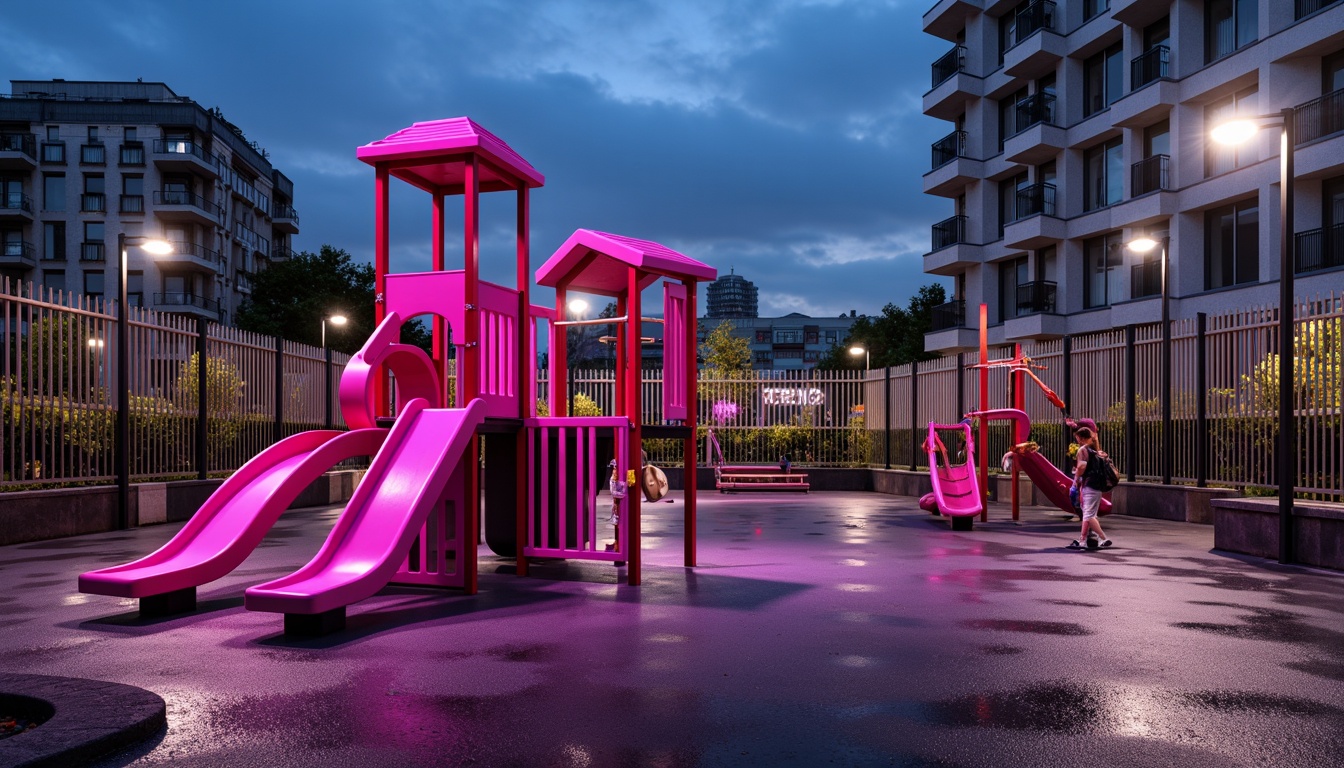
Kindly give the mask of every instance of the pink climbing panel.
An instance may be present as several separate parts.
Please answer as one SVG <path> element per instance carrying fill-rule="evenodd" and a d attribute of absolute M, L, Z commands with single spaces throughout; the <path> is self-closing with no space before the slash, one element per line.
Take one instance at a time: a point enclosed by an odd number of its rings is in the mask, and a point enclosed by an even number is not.
<path fill-rule="evenodd" d="M 663 418 L 669 420 L 684 420 L 688 418 L 688 387 L 686 366 L 687 290 L 684 284 L 667 281 L 664 285 L 664 296 L 663 363 L 664 367 L 663 386 Z"/>
<path fill-rule="evenodd" d="M 604 561 L 627 560 L 627 527 L 628 504 L 622 504 L 619 511 L 620 535 L 614 550 L 605 550 L 605 542 L 614 532 L 605 522 L 609 514 L 610 497 L 603 498 L 600 510 L 598 490 L 607 488 L 611 470 L 604 465 L 599 467 L 596 446 L 600 430 L 613 430 L 617 477 L 625 479 L 628 467 L 629 443 L 629 423 L 624 417 L 537 417 L 523 420 L 528 442 L 527 474 L 528 525 L 524 551 L 525 556 Z M 632 486 L 626 494 L 639 493 L 638 488 Z"/>

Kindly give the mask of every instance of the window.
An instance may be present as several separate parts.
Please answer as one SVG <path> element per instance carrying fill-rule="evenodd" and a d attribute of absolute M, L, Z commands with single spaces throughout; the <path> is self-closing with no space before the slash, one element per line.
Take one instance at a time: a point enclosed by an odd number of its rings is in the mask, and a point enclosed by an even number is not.
<path fill-rule="evenodd" d="M 1231 146 L 1220 144 L 1211 140 L 1206 140 L 1206 176 L 1215 176 L 1252 163 L 1258 160 L 1259 154 L 1254 141 L 1239 145 Z M 1239 114 L 1255 114 L 1256 104 L 1248 102 L 1258 95 L 1257 86 L 1252 86 L 1230 96 L 1210 104 L 1205 108 L 1205 133 Z"/>
<path fill-rule="evenodd" d="M 769 343 L 770 339 L 770 332 L 767 330 L 757 330 L 755 336 L 756 343 Z"/>
<path fill-rule="evenodd" d="M 22 179 L 16 178 L 0 178 L 0 206 L 9 209 L 20 209 L 27 210 L 31 208 L 31 203 L 25 204 Z"/>
<path fill-rule="evenodd" d="M 1206 25 L 1205 29 L 1206 63 L 1220 58 L 1256 40 L 1258 35 L 1258 0 L 1210 0 L 1206 6 Z"/>
<path fill-rule="evenodd" d="M 87 129 L 87 137 L 89 143 L 97 143 L 99 140 L 99 131 L 98 126 L 89 126 Z"/>
<path fill-rule="evenodd" d="M 104 288 L 105 276 L 103 271 L 100 270 L 96 271 L 88 271 L 84 272 L 84 293 L 89 296 L 101 298 L 104 292 Z"/>
<path fill-rule="evenodd" d="M 1150 158 L 1160 155 L 1170 155 L 1170 123 L 1167 118 L 1144 129 L 1144 158 Z"/>
<path fill-rule="evenodd" d="M 1107 306 L 1119 300 L 1120 288 L 1119 273 L 1123 258 L 1119 233 L 1113 233 L 1084 241 L 1084 307 L 1089 309 Z"/>
<path fill-rule="evenodd" d="M 57 142 L 44 142 L 42 146 L 42 162 L 52 164 L 65 164 L 65 144 Z"/>
<path fill-rule="evenodd" d="M 84 192 L 81 202 L 81 211 L 88 212 L 102 212 L 106 210 L 105 189 L 105 177 L 101 174 L 85 174 L 84 179 Z"/>
<path fill-rule="evenodd" d="M 999 236 L 1003 236 L 1004 227 L 1017 219 L 1017 200 L 1019 191 L 1029 186 L 1028 175 L 1024 172 L 999 182 L 999 195 L 1000 199 Z"/>
<path fill-rule="evenodd" d="M 1084 118 L 1108 107 L 1122 96 L 1123 78 L 1122 60 L 1123 50 L 1121 43 L 1116 43 L 1102 52 L 1087 59 L 1084 64 Z"/>
<path fill-rule="evenodd" d="M 48 289 L 52 291 L 64 291 L 66 288 L 66 276 L 64 270 L 45 270 L 43 276 L 43 285 Z"/>
<path fill-rule="evenodd" d="M 59 126 L 55 125 L 46 126 L 46 137 L 47 141 L 55 142 L 60 140 L 59 131 Z"/>
<path fill-rule="evenodd" d="M 806 332 L 806 344 L 817 344 L 819 336 L 818 332 L 814 330 Z"/>
<path fill-rule="evenodd" d="M 1084 0 L 1083 4 L 1084 14 L 1084 21 L 1089 20 L 1109 9 L 1109 0 Z"/>
<path fill-rule="evenodd" d="M 64 174 L 43 174 L 43 210 L 57 212 L 66 211 L 66 180 Z"/>
<path fill-rule="evenodd" d="M 1156 47 L 1169 44 L 1170 38 L 1170 16 L 1165 16 L 1144 28 L 1144 46 L 1145 50 L 1150 50 Z"/>
<path fill-rule="evenodd" d="M 103 222 L 84 222 L 84 237 L 81 247 L 81 261 L 105 261 L 105 230 Z"/>
<path fill-rule="evenodd" d="M 127 276 L 127 302 L 129 306 L 144 307 L 144 275 L 143 271 L 128 271 Z"/>
<path fill-rule="evenodd" d="M 1122 143 L 1120 139 L 1116 138 L 1085 151 L 1084 156 L 1084 211 L 1090 211 L 1116 204 L 1121 201 L 1123 194 L 1123 168 Z"/>
<path fill-rule="evenodd" d="M 123 136 L 123 140 L 127 142 L 138 142 L 138 129 L 132 126 L 124 127 Z"/>
<path fill-rule="evenodd" d="M 1001 263 L 999 267 L 999 321 L 1003 322 L 1019 316 L 1017 302 L 1018 286 L 1030 283 L 1028 256 L 1024 256 Z"/>
<path fill-rule="evenodd" d="M 1329 94 L 1344 89 L 1344 50 L 1323 58 L 1322 63 L 1322 94 Z"/>
<path fill-rule="evenodd" d="M 999 101 L 999 152 L 1003 150 L 1004 142 L 1007 138 L 1017 133 L 1017 125 L 1016 120 L 1017 106 L 1020 101 L 1027 99 L 1028 93 L 1026 87 L 1006 96 Z"/>
<path fill-rule="evenodd" d="M 66 259 L 66 226 L 64 222 L 44 222 L 43 260 L 49 260 L 62 261 Z"/>
<path fill-rule="evenodd" d="M 777 330 L 774 334 L 774 342 L 778 344 L 799 344 L 803 343 L 803 332 L 800 330 Z"/>
<path fill-rule="evenodd" d="M 144 181 L 143 176 L 135 175 L 122 175 L 122 190 L 120 210 L 125 213 L 144 213 L 144 198 L 143 193 Z"/>
<path fill-rule="evenodd" d="M 1211 210 L 1206 213 L 1205 263 L 1205 289 L 1212 289 L 1258 281 L 1259 277 L 1258 201 L 1253 199 L 1247 201 Z"/>

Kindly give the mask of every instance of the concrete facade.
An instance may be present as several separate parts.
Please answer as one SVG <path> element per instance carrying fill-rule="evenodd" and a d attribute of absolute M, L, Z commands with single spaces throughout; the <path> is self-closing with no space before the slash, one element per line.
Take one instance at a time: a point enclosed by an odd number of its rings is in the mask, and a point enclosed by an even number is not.
<path fill-rule="evenodd" d="M 721 323 L 731 322 L 734 335 L 746 340 L 751 350 L 753 368 L 757 370 L 808 370 L 814 368 L 833 346 L 845 343 L 849 336 L 850 328 L 858 317 L 853 311 L 850 315 L 831 318 L 819 318 L 796 313 L 774 318 L 699 318 L 697 322 L 702 335 L 706 335 Z"/>
<path fill-rule="evenodd" d="M 1269 126 L 1239 150 L 1221 149 L 1207 138 L 1211 129 L 1232 115 L 1278 114 L 1284 108 L 1297 107 L 1296 211 L 1298 294 L 1311 296 L 1339 286 L 1344 254 L 1344 2 L 1236 0 L 1208 4 L 1191 0 L 1112 0 L 1107 2 L 1008 2 L 989 0 L 941 0 L 923 16 L 924 30 L 955 46 L 934 65 L 933 86 L 924 97 L 924 114 L 949 122 L 953 132 L 934 146 L 924 191 L 949 200 L 949 219 L 935 225 L 924 271 L 953 278 L 955 300 L 935 312 L 935 330 L 925 337 L 928 350 L 954 351 L 974 346 L 978 304 L 988 303 L 991 344 L 1093 331 L 1160 320 L 1160 249 L 1138 254 L 1124 245 L 1138 236 L 1168 237 L 1173 318 L 1278 302 L 1280 214 L 1279 128 Z M 1223 6 L 1232 9 L 1233 19 L 1213 18 Z"/>
<path fill-rule="evenodd" d="M 67 292 L 114 299 L 117 293 L 118 233 L 163 238 L 175 243 L 175 254 L 154 257 L 137 248 L 128 249 L 128 299 L 131 304 L 233 324 L 237 310 L 252 291 L 252 275 L 293 254 L 290 238 L 300 230 L 291 180 L 270 164 L 265 151 L 215 109 L 209 110 L 160 83 L 14 80 L 9 95 L 0 99 L 0 274 Z"/>

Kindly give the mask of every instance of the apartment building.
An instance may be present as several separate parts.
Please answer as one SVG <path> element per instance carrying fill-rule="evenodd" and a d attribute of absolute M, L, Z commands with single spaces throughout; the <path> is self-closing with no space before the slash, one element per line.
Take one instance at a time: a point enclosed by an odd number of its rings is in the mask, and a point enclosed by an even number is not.
<path fill-rule="evenodd" d="M 848 339 L 850 329 L 859 315 L 852 310 L 849 315 L 834 317 L 812 317 L 799 313 L 771 318 L 739 318 L 729 319 L 706 317 L 697 320 L 703 337 L 724 321 L 732 322 L 734 335 L 747 340 L 750 350 L 753 370 L 808 370 L 814 368 L 833 346 L 843 343 Z"/>
<path fill-rule="evenodd" d="M 706 286 L 707 306 L 706 313 L 709 318 L 755 318 L 759 316 L 758 301 L 758 289 L 754 283 L 730 270 L 730 274 L 721 276 Z"/>
<path fill-rule="evenodd" d="M 265 152 L 218 112 L 177 95 L 164 83 L 131 82 L 13 81 L 9 96 L 0 96 L 0 274 L 64 291 L 114 299 L 117 292 L 118 234 L 164 238 L 174 244 L 173 254 L 155 257 L 137 248 L 128 249 L 128 303 L 206 318 L 229 324 L 252 289 L 252 276 L 275 261 L 292 256 L 291 238 L 300 231 L 291 180 L 270 164 Z"/>
<path fill-rule="evenodd" d="M 948 199 L 950 217 L 933 225 L 931 249 L 924 257 L 924 271 L 953 278 L 953 301 L 935 309 L 928 350 L 963 350 L 977 345 L 978 304 L 988 304 L 991 344 L 1093 331 L 1160 319 L 1161 249 L 1139 254 L 1125 244 L 1141 236 L 1168 237 L 1173 318 L 1277 302 L 1280 219 L 1280 129 L 1270 124 L 1245 145 L 1230 148 L 1209 140 L 1210 129 L 1234 116 L 1274 114 L 1295 108 L 1295 265 L 1298 295 L 1307 296 L 1340 286 L 1344 271 L 1344 0 L 940 0 L 923 16 L 923 30 L 950 43 L 950 51 L 932 64 L 932 88 L 924 95 L 924 114 L 950 123 L 951 132 L 932 146 L 931 169 L 924 177 L 925 193 Z"/>

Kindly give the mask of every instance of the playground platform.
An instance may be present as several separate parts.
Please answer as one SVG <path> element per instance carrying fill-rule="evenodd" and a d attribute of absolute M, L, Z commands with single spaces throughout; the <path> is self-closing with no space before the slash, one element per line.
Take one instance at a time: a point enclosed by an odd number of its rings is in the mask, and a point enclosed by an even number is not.
<path fill-rule="evenodd" d="M 645 505 L 645 584 L 634 589 L 618 581 L 618 568 L 598 562 L 533 562 L 534 579 L 513 577 L 511 564 L 481 548 L 479 595 L 392 587 L 351 607 L 346 631 L 314 640 L 287 640 L 272 615 L 244 610 L 244 588 L 291 573 L 314 554 L 337 516 L 334 508 L 288 512 L 240 568 L 201 590 L 198 613 L 156 620 L 139 619 L 133 601 L 75 592 L 74 574 L 136 558 L 168 540 L 178 524 L 0 547 L 5 584 L 0 672 L 81 677 L 139 686 L 166 699 L 168 730 L 140 748 L 105 760 L 101 766 L 415 766 L 419 765 L 716 766 L 1333 765 L 1344 752 L 1344 581 L 1339 574 L 1213 553 L 1211 527 L 1117 516 L 1104 523 L 1117 548 L 1093 554 L 1060 549 L 1077 531 L 1057 513 L 1025 507 L 1023 525 L 1013 525 L 1000 505 L 972 533 L 954 533 L 905 498 L 869 493 L 813 493 L 804 495 L 704 496 L 700 503 L 700 568 L 681 568 L 680 503 Z"/>

